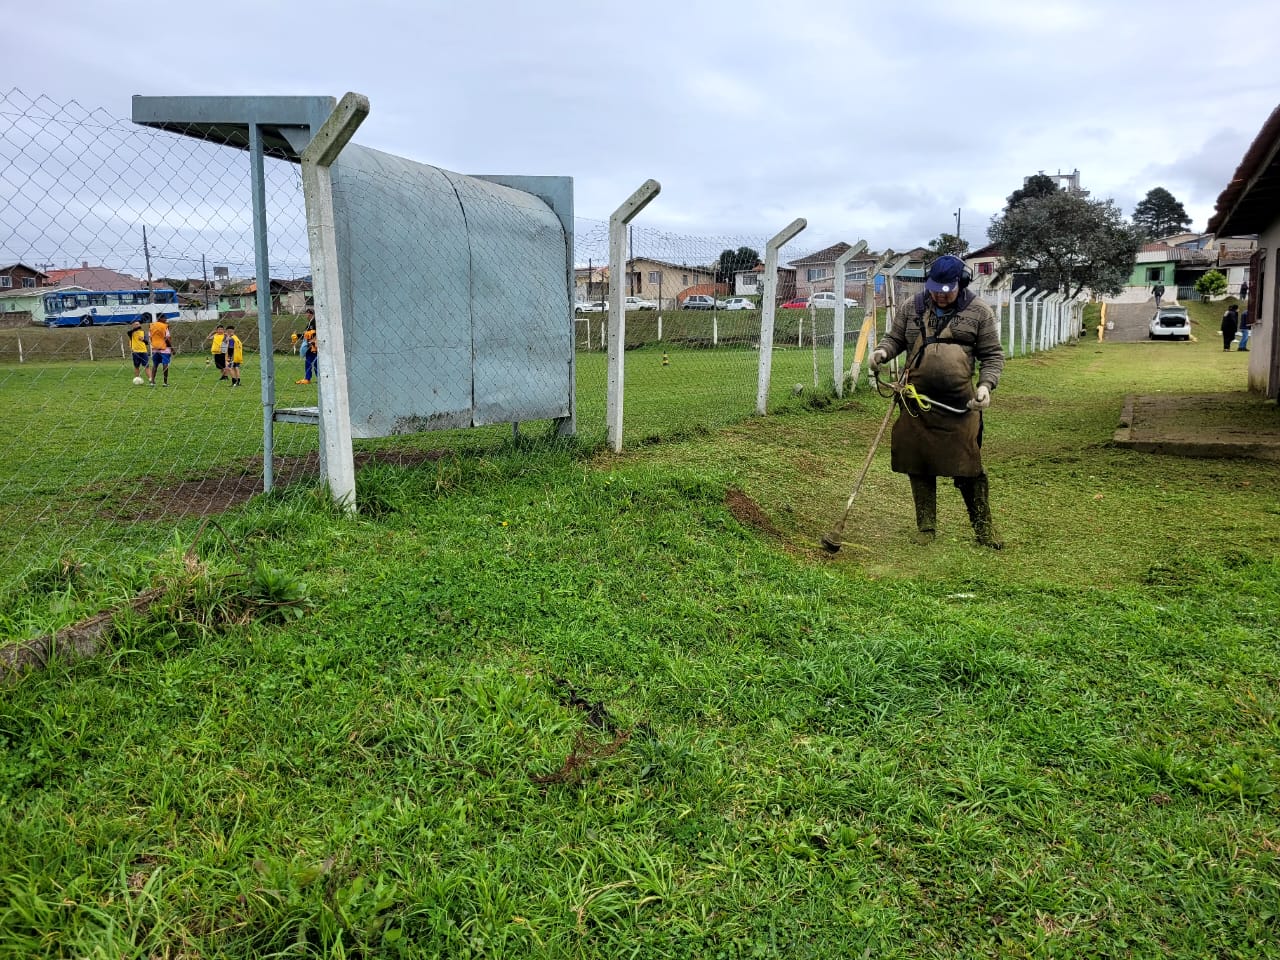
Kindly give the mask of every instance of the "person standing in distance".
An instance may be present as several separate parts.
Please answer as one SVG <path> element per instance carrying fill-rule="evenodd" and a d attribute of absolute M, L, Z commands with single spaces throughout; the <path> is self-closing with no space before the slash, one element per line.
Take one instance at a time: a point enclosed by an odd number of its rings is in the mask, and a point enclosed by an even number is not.
<path fill-rule="evenodd" d="M 936 403 L 965 411 L 958 414 L 934 406 L 926 410 L 898 395 L 899 412 L 891 433 L 891 469 L 909 475 L 918 526 L 915 542 L 926 545 L 936 536 L 936 477 L 951 477 L 964 500 L 978 544 L 994 549 L 1002 549 L 989 506 L 989 482 L 982 463 L 983 411 L 988 408 L 1005 362 L 993 310 L 967 289 L 968 279 L 962 260 L 946 254 L 933 261 L 926 278 L 926 291 L 916 295 L 899 311 L 869 360 L 873 374 L 892 358 L 905 353 L 906 382 Z"/>
<path fill-rule="evenodd" d="M 152 365 L 149 372 L 149 384 L 154 387 L 157 370 L 163 367 L 163 386 L 169 386 L 169 367 L 173 352 L 168 324 L 157 314 L 150 324 L 149 337 L 152 351 L 151 355 Z"/>
<path fill-rule="evenodd" d="M 299 384 L 310 384 L 316 375 L 318 352 L 315 315 L 313 308 L 307 308 L 308 323 L 304 331 L 301 349 L 304 359 L 304 378 L 295 382 Z"/>
<path fill-rule="evenodd" d="M 220 374 L 219 381 L 228 379 L 225 363 L 225 353 L 224 348 L 225 330 L 223 325 L 219 324 L 210 335 L 211 345 L 210 351 L 215 365 Z"/>
<path fill-rule="evenodd" d="M 243 361 L 243 350 L 242 341 L 235 333 L 235 326 L 227 326 L 223 342 L 225 359 L 224 370 L 230 374 L 231 386 L 235 388 L 241 385 L 240 375 L 241 365 Z"/>
<path fill-rule="evenodd" d="M 131 324 L 129 329 L 130 343 L 135 379 L 140 382 L 143 376 L 147 371 L 150 355 L 150 348 L 147 334 L 139 320 L 134 320 Z"/>
<path fill-rule="evenodd" d="M 1220 325 L 1223 341 L 1223 351 L 1229 351 L 1237 333 L 1239 324 L 1238 307 L 1233 302 L 1224 314 Z"/>

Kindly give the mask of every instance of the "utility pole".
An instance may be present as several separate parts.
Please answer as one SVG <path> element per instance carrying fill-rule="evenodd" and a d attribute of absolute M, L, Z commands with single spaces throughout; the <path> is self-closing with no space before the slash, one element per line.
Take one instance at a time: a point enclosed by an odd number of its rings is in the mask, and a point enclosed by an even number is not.
<path fill-rule="evenodd" d="M 147 283 L 149 294 L 149 302 L 155 303 L 154 292 L 151 269 L 149 249 L 147 238 L 146 228 L 144 224 L 143 229 L 143 238 L 144 254 L 146 266 Z"/>
<path fill-rule="evenodd" d="M 202 253 L 202 267 L 203 285 L 205 309 L 208 310 L 209 306 L 209 288 L 206 261 L 206 257 Z"/>
<path fill-rule="evenodd" d="M 955 234 L 958 241 L 960 237 L 961 221 L 961 209 L 957 209 L 955 216 L 956 218 L 956 229 Z"/>

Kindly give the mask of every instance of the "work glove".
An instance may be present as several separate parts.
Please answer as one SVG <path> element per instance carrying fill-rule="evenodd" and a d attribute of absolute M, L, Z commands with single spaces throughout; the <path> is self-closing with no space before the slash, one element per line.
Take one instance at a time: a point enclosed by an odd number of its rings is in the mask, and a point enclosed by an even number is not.
<path fill-rule="evenodd" d="M 979 385 L 976 389 L 974 398 L 967 402 L 967 407 L 971 410 L 985 410 L 990 406 L 991 398 L 990 389 L 985 385 Z"/>
<path fill-rule="evenodd" d="M 887 351 L 882 348 L 878 348 L 872 352 L 869 361 L 870 370 L 873 375 L 878 374 L 881 368 L 888 360 L 888 356 Z"/>

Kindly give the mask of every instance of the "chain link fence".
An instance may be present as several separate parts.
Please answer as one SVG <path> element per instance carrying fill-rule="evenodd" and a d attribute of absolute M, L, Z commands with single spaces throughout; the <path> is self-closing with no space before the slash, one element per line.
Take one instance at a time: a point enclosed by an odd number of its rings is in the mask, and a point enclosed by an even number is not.
<path fill-rule="evenodd" d="M 89 564 L 107 568 L 127 556 L 157 551 L 172 541 L 175 524 L 225 509 L 261 490 L 262 402 L 259 373 L 263 351 L 274 352 L 283 375 L 280 393 L 314 404 L 314 389 L 292 384 L 302 371 L 291 337 L 304 329 L 303 313 L 310 297 L 306 226 L 298 169 L 280 160 L 266 162 L 268 238 L 272 272 L 270 343 L 259 343 L 249 165 L 245 151 L 148 129 L 74 102 L 60 104 L 13 89 L 0 96 L 0 206 L 0 350 L 0 403 L 11 416 L 0 443 L 0 589 L 11 598 L 31 579 Z M 167 366 L 135 368 L 131 319 L 147 320 L 167 316 L 173 354 Z M 313 469 L 318 441 L 314 428 L 279 429 L 274 451 L 286 470 Z M 235 390 L 214 363 L 214 327 L 234 324 L 242 341 L 244 386 Z M 24 632 L 8 623 L 4 633 Z"/>
<path fill-rule="evenodd" d="M 9 415 L 0 457 L 0 633 L 26 633 L 13 602 L 33 581 L 77 567 L 151 555 L 173 542 L 174 529 L 244 501 L 264 487 L 264 404 L 303 410 L 317 406 L 317 383 L 304 381 L 305 309 L 314 302 L 301 169 L 285 160 L 265 159 L 265 187 L 271 321 L 260 335 L 249 154 L 239 146 L 152 129 L 76 103 L 57 103 L 13 89 L 0 95 L 0 399 Z M 437 170 L 469 208 L 474 234 L 460 246 L 453 213 L 414 194 L 402 167 L 382 162 L 362 175 L 384 181 L 382 198 L 344 239 L 357 250 L 343 282 L 386 325 L 351 328 L 358 362 L 347 378 L 372 406 L 379 392 L 456 394 L 458 416 L 354 429 L 356 458 L 437 459 L 442 450 L 507 443 L 512 422 L 556 418 L 569 381 L 546 372 L 570 346 L 551 306 L 572 297 L 577 432 L 588 447 L 605 443 L 609 294 L 619 283 L 626 298 L 624 402 L 626 441 L 636 443 L 713 429 L 747 418 L 755 412 L 760 362 L 764 235 L 692 236 L 632 225 L 625 270 L 611 277 L 607 221 L 574 219 L 572 288 L 511 278 L 555 275 L 531 270 L 560 226 L 501 183 L 487 186 Z M 835 310 L 798 301 L 839 295 L 825 266 L 833 251 L 797 249 L 783 249 L 779 277 L 767 408 L 772 412 L 827 396 L 846 372 L 865 317 L 886 306 L 886 290 L 854 269 L 845 288 L 844 371 L 835 370 Z M 318 476 L 319 438 L 315 422 L 275 422 L 271 451 L 275 484 Z M 167 366 L 139 369 L 129 319 L 149 320 L 166 314 L 173 352 Z M 219 368 L 215 328 L 234 326 L 243 356 L 239 389 Z M 899 281 L 894 288 L 900 304 L 920 287 Z M 450 328 L 445 317 L 468 317 L 468 330 Z M 522 330 L 548 316 L 555 329 Z M 266 369 L 274 369 L 274 389 L 263 389 Z M 359 237 L 377 235 L 381 245 L 359 245 Z M 1021 353 L 1037 334 L 1020 335 Z M 422 364 L 435 371 L 423 387 Z"/>

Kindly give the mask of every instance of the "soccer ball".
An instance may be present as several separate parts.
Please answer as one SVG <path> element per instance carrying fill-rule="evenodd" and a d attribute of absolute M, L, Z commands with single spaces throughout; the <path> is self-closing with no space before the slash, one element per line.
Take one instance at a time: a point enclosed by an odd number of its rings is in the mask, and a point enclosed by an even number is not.
<path fill-rule="evenodd" d="M 145 382 L 143 377 L 139 376 L 135 376 L 133 380 L 134 385 L 141 385 Z"/>

